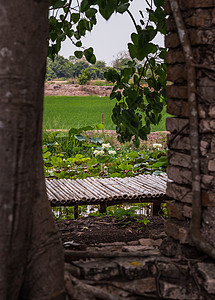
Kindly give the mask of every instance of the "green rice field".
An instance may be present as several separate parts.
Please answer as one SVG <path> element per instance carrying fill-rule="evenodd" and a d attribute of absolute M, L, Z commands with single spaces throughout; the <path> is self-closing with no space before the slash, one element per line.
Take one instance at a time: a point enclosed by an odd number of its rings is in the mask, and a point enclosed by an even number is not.
<path fill-rule="evenodd" d="M 111 119 L 112 110 L 116 102 L 115 100 L 110 100 L 109 97 L 89 96 L 71 96 L 46 96 L 44 103 L 43 129 L 69 129 L 73 127 L 77 128 L 84 126 L 93 126 L 97 124 L 101 123 L 101 114 L 104 114 L 104 130 L 115 130 L 115 126 Z M 158 126 L 153 126 L 151 131 L 165 131 L 165 122 L 167 115 L 165 111 L 163 117 Z"/>

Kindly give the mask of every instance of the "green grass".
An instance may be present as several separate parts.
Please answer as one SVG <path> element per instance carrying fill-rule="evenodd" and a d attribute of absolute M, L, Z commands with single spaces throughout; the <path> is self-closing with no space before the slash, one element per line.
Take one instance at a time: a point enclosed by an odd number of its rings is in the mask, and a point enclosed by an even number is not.
<path fill-rule="evenodd" d="M 101 114 L 104 113 L 104 126 L 105 130 L 115 130 L 115 126 L 111 119 L 112 110 L 116 102 L 115 100 L 109 100 L 109 97 L 89 96 L 72 96 L 74 97 L 66 96 L 46 96 L 44 104 L 44 114 L 43 129 L 69 129 L 73 127 L 77 128 L 90 125 L 91 126 L 101 123 Z M 152 126 L 152 131 L 162 131 L 166 130 L 165 125 L 166 118 L 168 115 L 164 110 L 163 117 L 158 126 Z"/>
<path fill-rule="evenodd" d="M 84 126 L 95 126 L 93 125 L 101 123 L 101 114 L 104 113 L 104 126 L 106 130 L 114 130 L 115 127 L 111 119 L 111 113 L 113 108 L 115 104 L 114 100 L 109 101 L 109 97 L 89 96 L 84 97 L 76 96 L 71 97 L 67 96 L 46 96 L 44 106 L 44 118 L 43 129 L 69 129 L 72 127 L 78 128 Z"/>

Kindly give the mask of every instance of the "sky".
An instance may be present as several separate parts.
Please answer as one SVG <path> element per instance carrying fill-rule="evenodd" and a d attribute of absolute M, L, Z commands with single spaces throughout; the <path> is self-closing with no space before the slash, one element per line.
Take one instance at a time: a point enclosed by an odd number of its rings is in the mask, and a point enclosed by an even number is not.
<path fill-rule="evenodd" d="M 97 60 L 105 61 L 107 65 L 111 65 L 111 62 L 116 58 L 118 53 L 122 51 L 128 51 L 127 45 L 130 41 L 131 32 L 135 32 L 135 28 L 133 23 L 131 19 L 127 13 L 121 14 L 118 13 L 114 15 L 107 21 L 99 15 L 97 25 L 93 28 L 92 32 L 87 33 L 86 36 L 82 40 L 84 46 L 89 47 L 93 47 Z M 138 23 L 140 18 L 139 10 L 146 11 L 146 1 L 142 0 L 133 0 L 129 8 Z M 67 58 L 73 55 L 75 50 L 78 49 L 73 45 L 69 39 L 63 42 L 60 54 Z M 163 46 L 163 37 L 159 37 L 154 41 Z"/>

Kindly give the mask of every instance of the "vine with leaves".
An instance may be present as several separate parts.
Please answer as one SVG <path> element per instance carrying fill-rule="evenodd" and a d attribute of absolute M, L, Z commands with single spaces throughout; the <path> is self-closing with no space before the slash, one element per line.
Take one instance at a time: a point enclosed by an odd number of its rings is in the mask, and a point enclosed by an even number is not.
<path fill-rule="evenodd" d="M 166 80 L 165 49 L 154 43 L 153 41 L 157 34 L 165 34 L 165 21 L 164 0 L 145 0 L 148 6 L 145 13 L 140 9 L 140 20 L 137 22 L 129 9 L 132 0 L 83 0 L 80 2 L 77 0 L 50 0 L 50 42 L 48 54 L 53 60 L 60 50 L 61 43 L 68 37 L 75 46 L 79 48 L 74 54 L 78 58 L 84 57 L 92 64 L 96 62 L 96 58 L 92 47 L 85 49 L 82 43 L 82 37 L 85 36 L 87 31 L 91 31 L 97 22 L 97 14 L 100 13 L 107 21 L 113 13 L 128 13 L 134 25 L 135 32 L 131 33 L 131 41 L 128 45 L 130 57 L 126 67 L 119 71 L 112 69 L 105 73 L 105 78 L 115 84 L 109 99 L 117 99 L 117 102 L 113 110 L 112 119 L 116 126 L 116 131 L 119 135 L 119 141 L 122 142 L 133 140 L 134 145 L 138 147 L 141 139 L 147 139 L 147 135 L 151 129 L 151 124 L 157 125 L 161 119 L 163 107 L 166 103 Z"/>

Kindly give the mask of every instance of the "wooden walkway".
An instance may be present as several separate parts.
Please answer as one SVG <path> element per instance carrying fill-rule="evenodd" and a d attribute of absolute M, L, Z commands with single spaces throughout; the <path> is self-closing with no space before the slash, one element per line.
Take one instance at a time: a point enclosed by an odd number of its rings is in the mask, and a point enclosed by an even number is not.
<path fill-rule="evenodd" d="M 46 183 L 48 198 L 52 206 L 74 206 L 75 210 L 74 209 L 75 218 L 78 218 L 78 205 L 100 205 L 100 212 L 105 212 L 107 206 L 125 203 L 153 203 L 153 215 L 157 215 L 160 209 L 160 204 L 168 199 L 167 194 L 166 196 L 167 175 L 163 174 L 159 176 L 151 175 L 145 175 L 141 174 L 134 177 L 118 178 L 97 178 L 89 177 L 84 179 L 74 180 L 68 179 L 50 180 L 46 179 Z"/>

